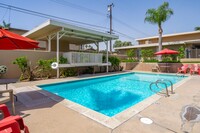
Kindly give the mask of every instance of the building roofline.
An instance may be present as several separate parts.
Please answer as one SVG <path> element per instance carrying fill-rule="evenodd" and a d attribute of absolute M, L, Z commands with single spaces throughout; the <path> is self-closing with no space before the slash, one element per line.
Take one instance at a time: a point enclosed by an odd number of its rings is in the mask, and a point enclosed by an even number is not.
<path fill-rule="evenodd" d="M 80 31 L 92 34 L 98 35 L 104 37 L 115 39 L 116 39 L 120 38 L 116 35 L 111 35 L 107 33 L 101 32 L 95 30 L 87 29 L 89 28 L 85 28 L 78 26 L 74 26 L 76 25 L 69 24 L 62 22 L 61 22 L 54 20 L 47 20 L 47 21 L 36 27 L 24 34 L 22 35 L 24 36 L 28 36 L 37 31 L 49 25 L 59 26 L 62 27 L 67 28 L 71 28 L 71 29 Z"/>
<path fill-rule="evenodd" d="M 137 45 L 131 46 L 121 47 L 113 48 L 116 50 L 130 49 L 135 48 L 140 48 L 155 47 L 160 45 L 157 43 L 151 43 L 153 44 L 149 44 Z M 170 44 L 170 46 L 174 45 L 187 44 L 191 42 L 196 43 L 194 42 L 198 42 L 199 44 L 200 40 L 200 39 L 195 39 L 197 40 L 187 40 L 183 41 L 169 42 L 163 42 L 163 44 L 161 45 L 165 46 L 169 46 Z"/>
<path fill-rule="evenodd" d="M 163 35 L 162 37 L 168 37 L 175 36 L 184 35 L 193 34 L 200 33 L 200 31 L 190 31 L 192 32 L 188 32 L 176 33 Z M 151 37 L 139 38 L 135 40 L 138 41 L 150 39 L 154 39 L 160 37 L 158 36 L 153 36 Z"/>
<path fill-rule="evenodd" d="M 29 31 L 27 29 L 23 29 L 15 28 L 12 27 L 8 29 L 13 30 L 24 31 Z"/>
<path fill-rule="evenodd" d="M 41 29 L 50 24 L 50 20 L 48 20 L 43 23 L 37 26 L 31 30 L 30 30 L 22 35 L 23 36 L 25 37 Z"/>

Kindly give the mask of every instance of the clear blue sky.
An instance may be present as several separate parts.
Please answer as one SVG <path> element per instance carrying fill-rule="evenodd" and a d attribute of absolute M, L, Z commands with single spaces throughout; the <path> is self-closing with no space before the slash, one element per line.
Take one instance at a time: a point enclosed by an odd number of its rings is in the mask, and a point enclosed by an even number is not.
<path fill-rule="evenodd" d="M 10 4 L 14 6 L 52 15 L 69 19 L 91 24 L 105 27 L 109 28 L 109 20 L 107 16 L 107 5 L 113 2 L 114 3 L 113 14 L 114 19 L 113 22 L 113 29 L 120 32 L 132 37 L 133 38 L 138 38 L 157 35 L 157 26 L 148 23 L 144 23 L 145 13 L 149 8 L 156 8 L 164 2 L 164 0 L 6 0 L 1 0 L 0 3 Z M 163 25 L 164 34 L 182 32 L 193 31 L 195 26 L 200 26 L 200 0 L 165 0 L 165 1 L 169 2 L 170 6 L 174 11 L 174 15 Z M 11 10 L 10 19 L 11 27 L 26 29 L 31 29 L 38 25 L 47 20 L 47 19 L 21 13 Z M 8 23 L 9 13 L 8 9 L 0 8 L 0 24 L 4 19 Z M 119 37 L 124 41 L 133 41 L 133 39 L 128 38 L 121 36 Z M 126 26 L 118 22 L 120 20 L 126 24 Z"/>

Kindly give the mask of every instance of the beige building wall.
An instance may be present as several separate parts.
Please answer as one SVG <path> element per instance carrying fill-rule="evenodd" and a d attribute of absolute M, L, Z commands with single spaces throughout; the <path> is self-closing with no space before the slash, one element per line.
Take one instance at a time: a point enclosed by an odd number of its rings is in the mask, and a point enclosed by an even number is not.
<path fill-rule="evenodd" d="M 191 40 L 200 40 L 200 32 L 197 31 L 196 33 L 195 31 L 193 32 L 180 34 L 168 35 L 164 35 L 162 38 L 162 42 L 164 43 L 177 42 Z M 200 43 L 195 42 L 195 43 L 190 42 L 192 43 L 187 43 L 180 45 L 181 44 L 176 44 L 166 45 L 168 46 L 163 45 L 163 48 L 167 48 L 175 50 L 177 50 L 182 46 L 183 46 L 190 50 L 189 53 L 186 54 L 186 58 L 198 58 L 200 57 L 199 52 Z M 144 45 L 145 43 L 145 48 L 129 48 L 132 49 L 136 49 L 134 50 L 140 49 L 138 50 L 145 49 L 153 49 L 154 52 L 157 52 L 158 47 L 156 46 L 152 47 L 148 47 L 148 44 L 158 44 L 158 37 L 150 37 L 146 39 L 137 40 L 139 45 Z M 118 49 L 118 54 L 122 55 L 126 55 L 126 52 L 130 49 Z M 197 48 L 197 49 L 193 50 L 195 48 Z"/>
<path fill-rule="evenodd" d="M 118 50 L 119 52 L 117 53 L 124 55 L 126 55 L 126 52 L 129 50 L 127 49 L 122 49 Z"/>
<path fill-rule="evenodd" d="M 66 41 L 62 41 L 61 39 L 60 44 L 60 52 L 64 52 L 75 51 L 80 50 L 80 45 L 71 44 L 70 44 Z M 57 44 L 56 40 L 53 40 L 51 43 L 51 51 L 57 51 Z M 71 45 L 71 49 L 70 50 L 70 45 Z"/>
<path fill-rule="evenodd" d="M 32 66 L 35 66 L 37 61 L 40 59 L 48 59 L 55 58 L 56 56 L 56 52 L 52 52 L 36 51 L 23 51 L 19 50 L 21 51 L 13 50 L 0 50 L 0 65 L 4 65 L 8 67 L 8 69 L 7 73 L 3 75 L 3 78 L 19 78 L 21 73 L 20 74 L 20 70 L 17 65 L 13 64 L 12 62 L 17 58 L 22 56 L 26 56 L 29 60 L 30 61 Z"/>
<path fill-rule="evenodd" d="M 60 44 L 59 48 L 60 46 L 60 52 L 68 52 L 69 50 L 69 43 L 65 41 L 61 41 L 59 42 Z M 51 45 L 51 51 L 57 51 L 57 44 L 56 40 L 52 40 Z"/>
<path fill-rule="evenodd" d="M 158 43 L 158 38 L 154 38 L 156 39 L 149 39 L 139 40 L 138 43 L 139 45 L 148 44 L 154 43 Z"/>
<path fill-rule="evenodd" d="M 27 32 L 27 30 L 19 29 L 14 28 L 10 28 L 9 31 L 17 34 L 21 35 Z"/>

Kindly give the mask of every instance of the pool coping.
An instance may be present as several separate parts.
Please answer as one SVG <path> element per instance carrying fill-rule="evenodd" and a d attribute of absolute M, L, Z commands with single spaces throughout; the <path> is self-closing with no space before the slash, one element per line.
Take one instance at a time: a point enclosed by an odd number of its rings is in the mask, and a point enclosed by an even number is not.
<path fill-rule="evenodd" d="M 57 95 L 50 92 L 46 91 L 39 87 L 35 85 L 33 86 L 31 86 L 31 88 L 46 96 L 55 101 L 59 103 L 60 103 L 66 107 L 75 111 L 97 122 L 111 129 L 114 129 L 130 119 L 137 114 L 149 106 L 157 102 L 157 101 L 164 96 L 162 96 L 155 94 L 134 105 L 112 117 L 110 117 L 95 111 L 91 109 L 85 107 L 79 104 L 63 98 Z M 136 72 L 132 71 L 130 72 L 118 73 L 106 75 L 99 75 L 91 77 L 86 77 L 79 79 L 69 79 L 66 81 L 62 81 L 56 82 L 56 83 L 60 83 L 74 81 L 79 81 L 88 79 L 92 79 L 101 77 L 105 77 L 109 76 L 125 74 L 132 73 L 147 73 L 145 72 Z M 181 85 L 190 79 L 190 76 L 188 76 L 188 77 L 180 81 L 173 85 L 174 86 L 174 90 L 178 88 Z M 173 75 L 177 76 L 174 74 L 167 74 L 159 73 L 158 74 L 169 75 Z M 56 84 L 54 83 L 49 83 L 44 85 Z M 154 73 L 150 73 L 146 72 L 149 74 L 156 74 Z M 37 84 L 39 85 L 43 85 L 45 84 Z"/>

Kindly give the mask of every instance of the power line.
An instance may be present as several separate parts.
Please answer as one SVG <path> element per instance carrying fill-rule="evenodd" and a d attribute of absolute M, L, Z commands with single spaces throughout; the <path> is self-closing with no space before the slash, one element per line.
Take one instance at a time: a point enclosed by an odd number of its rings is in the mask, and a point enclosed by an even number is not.
<path fill-rule="evenodd" d="M 100 26 L 95 25 L 82 22 L 77 21 L 64 18 L 51 15 L 38 12 L 30 10 L 17 7 L 1 3 L 0 2 L 0 7 L 13 10 L 15 11 L 24 13 L 37 16 L 45 18 L 49 18 L 47 19 L 51 18 L 54 19 L 63 20 L 74 23 L 78 24 L 85 25 L 93 27 L 97 28 L 96 27 L 108 30 L 108 28 Z"/>
<path fill-rule="evenodd" d="M 138 32 L 138 33 L 143 34 L 147 36 L 151 36 L 147 34 L 146 33 L 141 31 L 137 29 L 132 26 L 131 26 L 124 22 L 114 17 L 113 18 L 114 20 L 119 23 L 129 28 L 133 29 Z"/>
<path fill-rule="evenodd" d="M 67 6 L 81 10 L 94 14 L 98 15 L 105 16 L 105 14 L 101 12 L 91 9 L 85 7 L 75 4 L 68 2 L 65 0 L 49 0 L 52 1 L 58 4 Z M 149 36 L 151 36 L 142 31 L 137 29 L 138 28 L 134 28 L 136 27 L 131 26 L 128 24 L 114 17 L 113 16 L 113 20 L 117 22 L 122 25 L 132 29 L 137 32 L 144 35 Z"/>
<path fill-rule="evenodd" d="M 115 30 L 113 30 L 114 32 L 119 34 L 123 36 L 124 37 L 128 38 L 135 41 L 135 38 L 134 38 L 123 33 Z"/>
<path fill-rule="evenodd" d="M 4 14 L 0 20 L 0 22 L 3 21 L 4 18 L 7 14 L 9 9 L 6 9 L 4 13 Z"/>
<path fill-rule="evenodd" d="M 101 30 L 103 29 L 107 31 L 109 30 L 109 28 L 95 25 L 90 24 L 81 22 L 68 19 L 64 18 L 51 15 L 38 12 L 30 10 L 17 7 L 1 3 L 0 2 L 0 7 L 3 8 L 7 9 L 8 12 L 9 8 L 11 10 L 27 14 L 36 16 L 49 19 L 52 18 L 50 19 L 55 19 L 55 18 L 59 20 L 62 20 L 74 23 L 79 24 L 86 26 L 89 26 L 93 28 L 91 29 L 96 29 L 97 31 L 97 27 L 101 29 Z M 119 34 L 125 37 L 130 39 L 134 39 L 134 38 L 127 35 L 118 31 L 114 30 L 112 30 Z"/>
<path fill-rule="evenodd" d="M 107 15 L 103 13 L 95 10 L 84 7 L 73 3 L 71 3 L 65 0 L 49 0 L 51 1 L 58 4 L 67 6 L 81 10 L 83 10 L 89 13 L 96 14 L 103 16 L 105 16 Z"/>

